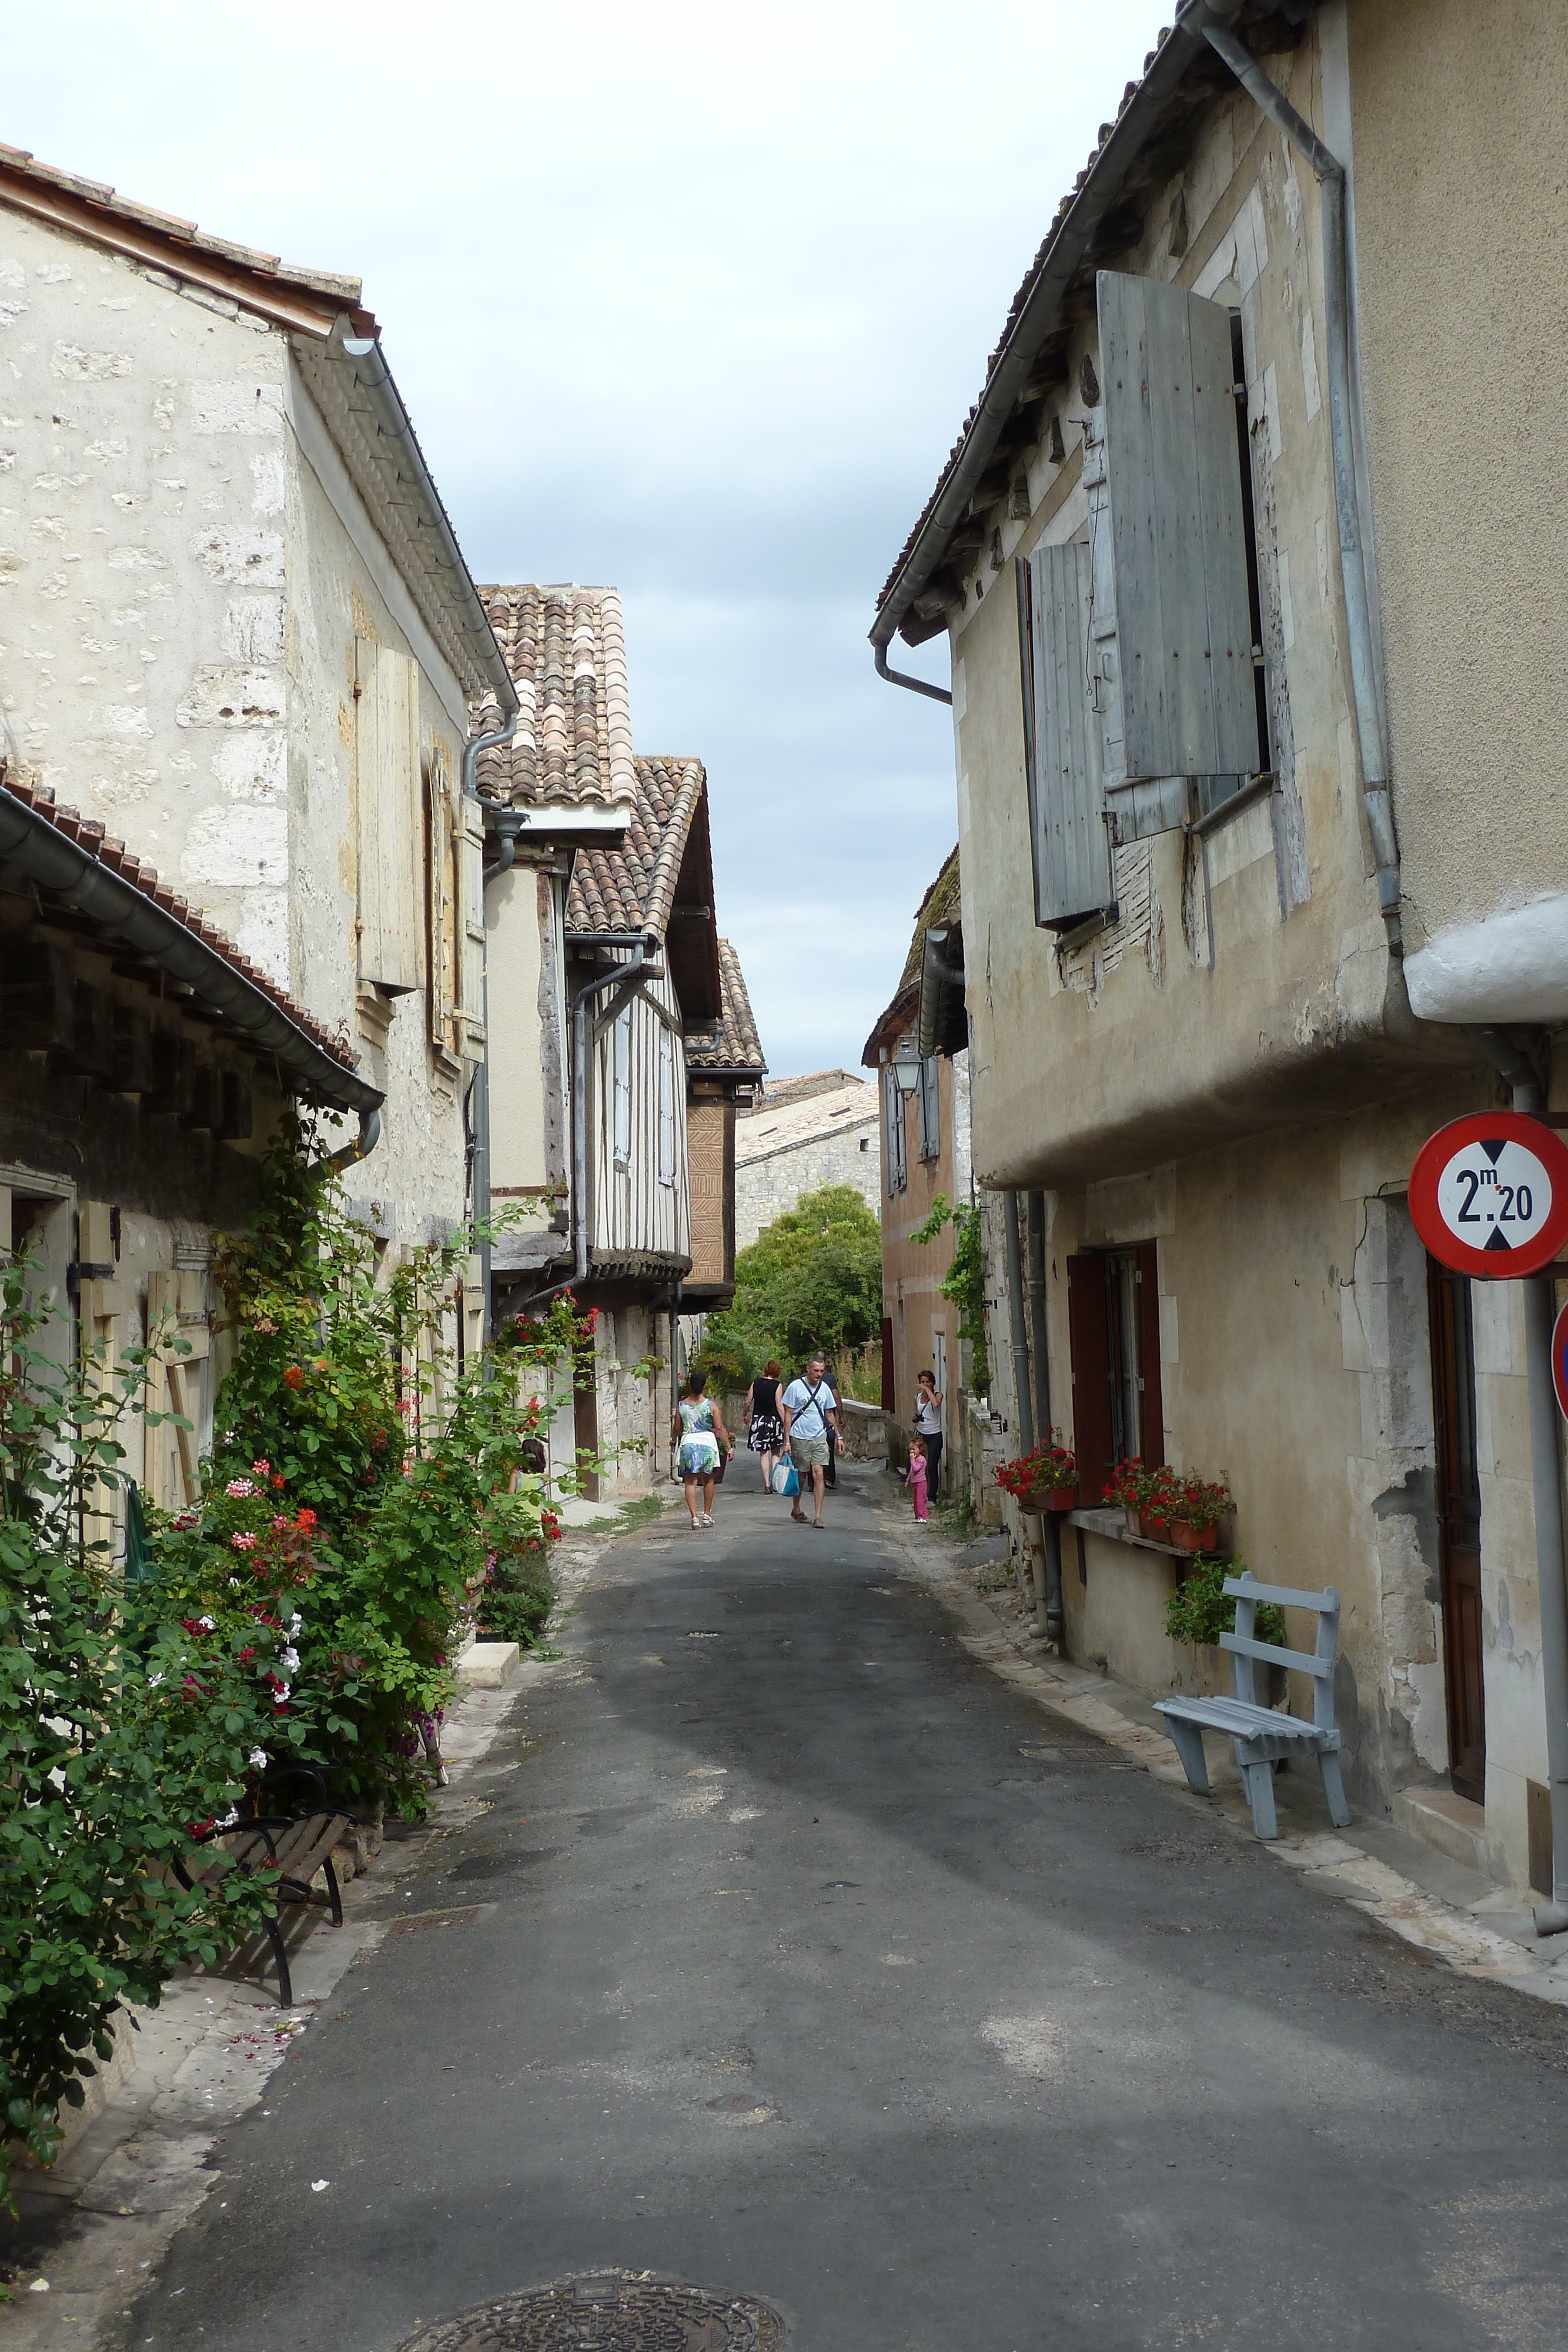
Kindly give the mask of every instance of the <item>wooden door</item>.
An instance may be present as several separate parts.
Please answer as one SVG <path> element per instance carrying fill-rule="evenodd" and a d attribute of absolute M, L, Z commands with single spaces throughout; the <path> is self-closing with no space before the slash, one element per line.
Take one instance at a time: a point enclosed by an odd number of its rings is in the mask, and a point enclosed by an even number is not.
<path fill-rule="evenodd" d="M 1479 1528 L 1480 1508 L 1476 1435 L 1475 1378 L 1469 1279 L 1428 1260 L 1429 1316 L 1436 1439 L 1436 1503 L 1438 1528 L 1445 1681 L 1451 1780 L 1455 1792 L 1480 1804 L 1485 1799 L 1485 1733 Z"/>

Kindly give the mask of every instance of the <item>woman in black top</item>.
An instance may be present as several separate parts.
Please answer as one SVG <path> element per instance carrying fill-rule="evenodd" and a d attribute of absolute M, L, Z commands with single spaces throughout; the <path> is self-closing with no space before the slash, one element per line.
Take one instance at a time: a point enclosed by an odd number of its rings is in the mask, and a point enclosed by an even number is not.
<path fill-rule="evenodd" d="M 772 1492 L 772 1472 L 783 1451 L 783 1424 L 779 1404 L 781 1370 L 779 1360 L 768 1359 L 762 1374 L 754 1378 L 744 1403 L 748 1424 L 747 1448 L 759 1455 L 764 1492 Z"/>

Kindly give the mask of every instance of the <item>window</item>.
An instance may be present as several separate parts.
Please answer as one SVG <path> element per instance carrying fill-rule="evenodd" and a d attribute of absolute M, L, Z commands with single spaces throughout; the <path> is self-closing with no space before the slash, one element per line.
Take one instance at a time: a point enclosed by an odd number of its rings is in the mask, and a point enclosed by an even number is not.
<path fill-rule="evenodd" d="M 632 1007 L 627 1003 L 616 1016 L 612 1027 L 612 1150 L 615 1168 L 622 1170 L 629 1169 L 631 1157 L 632 1104 L 631 1058 L 632 1055 Z"/>
<path fill-rule="evenodd" d="M 937 1056 L 922 1057 L 919 1066 L 917 1098 L 920 1138 L 920 1156 L 923 1161 L 934 1160 L 940 1153 L 940 1075 Z"/>
<path fill-rule="evenodd" d="M 1068 1259 L 1069 1310 L 1074 1441 L 1082 1501 L 1090 1507 L 1098 1502 L 1113 1463 L 1126 1457 L 1155 1465 L 1164 1461 L 1163 1401 L 1161 1391 L 1156 1245 L 1153 1242 L 1120 1250 L 1083 1252 Z"/>
<path fill-rule="evenodd" d="M 674 1063 L 674 1042 L 671 1033 L 660 1026 L 658 1050 L 658 1181 L 662 1185 L 674 1186 L 675 1180 L 675 1150 Z"/>
<path fill-rule="evenodd" d="M 883 1073 L 883 1126 L 885 1143 L 887 1192 L 890 1197 L 903 1191 L 906 1184 L 906 1163 L 903 1098 L 892 1067 L 886 1067 Z"/>
<path fill-rule="evenodd" d="M 1089 510 L 1087 539 L 1032 551 L 1018 576 L 1027 769 L 1038 923 L 1063 929 L 1110 905 L 1109 842 L 1144 839 L 1217 805 L 1268 763 L 1267 714 L 1253 656 L 1260 623 L 1245 422 L 1238 414 L 1232 317 L 1224 307 L 1155 279 L 1102 271 L 1096 280 L 1103 401 L 1084 420 L 1083 478 Z"/>

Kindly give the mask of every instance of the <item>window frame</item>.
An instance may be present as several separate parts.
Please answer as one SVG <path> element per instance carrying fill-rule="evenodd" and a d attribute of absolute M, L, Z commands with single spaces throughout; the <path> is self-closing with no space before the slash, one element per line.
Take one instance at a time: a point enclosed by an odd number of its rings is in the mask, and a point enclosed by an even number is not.
<path fill-rule="evenodd" d="M 916 1096 L 919 1123 L 919 1157 L 923 1162 L 931 1162 L 939 1158 L 942 1147 L 939 1055 L 922 1056 Z"/>
<path fill-rule="evenodd" d="M 903 1097 L 892 1066 L 887 1065 L 883 1071 L 884 1176 L 887 1196 L 890 1200 L 905 1190 L 907 1183 L 907 1160 Z"/>
<path fill-rule="evenodd" d="M 1085 1507 L 1096 1507 L 1115 1462 L 1127 1456 L 1118 1446 L 1127 1434 L 1127 1379 L 1136 1381 L 1137 1450 L 1132 1457 L 1155 1467 L 1166 1460 L 1160 1350 L 1157 1243 L 1151 1242 L 1074 1253 L 1067 1261 L 1070 1353 L 1073 1412 L 1073 1443 L 1079 1464 L 1081 1496 Z"/>

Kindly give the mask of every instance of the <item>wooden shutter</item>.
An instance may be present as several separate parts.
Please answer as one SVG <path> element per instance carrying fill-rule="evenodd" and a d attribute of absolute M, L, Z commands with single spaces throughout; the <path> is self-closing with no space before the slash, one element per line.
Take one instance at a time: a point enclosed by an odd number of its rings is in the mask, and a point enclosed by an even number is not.
<path fill-rule="evenodd" d="M 1086 688 L 1090 623 L 1092 556 L 1086 542 L 1036 549 L 1029 560 L 1028 626 L 1033 754 L 1030 763 L 1030 814 L 1037 924 L 1064 928 L 1112 904 L 1109 836 L 1106 829 L 1100 721 Z"/>
<path fill-rule="evenodd" d="M 1259 744 L 1229 314 L 1219 305 L 1152 278 L 1102 271 L 1097 282 L 1105 460 L 1115 619 L 1114 685 L 1120 700 L 1121 773 L 1106 775 L 1106 794 L 1124 840 L 1164 829 L 1185 815 L 1185 794 L 1167 789 L 1178 779 L 1249 774 L 1258 767 Z"/>
<path fill-rule="evenodd" d="M 658 1181 L 663 1185 L 673 1186 L 675 1180 L 675 1101 L 674 1042 L 670 1033 L 660 1026 L 658 1042 Z"/>
<path fill-rule="evenodd" d="M 459 956 L 457 941 L 456 850 L 449 778 L 444 760 L 438 755 L 432 759 L 426 795 L 427 814 L 429 922 L 429 991 L 431 1039 L 437 1051 L 449 1055 L 455 1050 L 455 1019 L 457 1007 Z"/>
<path fill-rule="evenodd" d="M 887 1192 L 890 1197 L 904 1189 L 906 1181 L 904 1113 L 904 1099 L 891 1067 L 883 1073 L 883 1121 L 885 1142 Z"/>
<path fill-rule="evenodd" d="M 412 992 L 420 985 L 421 917 L 418 881 L 423 858 L 417 667 L 408 656 L 365 638 L 356 640 L 357 862 L 361 981 L 392 995 Z"/>
<path fill-rule="evenodd" d="M 1137 1329 L 1140 1397 L 1141 1460 L 1151 1465 L 1163 1465 L 1165 1457 L 1156 1244 L 1141 1244 L 1136 1253 Z"/>
<path fill-rule="evenodd" d="M 1072 1402 L 1072 1441 L 1078 1465 L 1081 1502 L 1085 1508 L 1099 1506 L 1112 1464 L 1113 1439 L 1109 1331 L 1103 1255 L 1092 1252 L 1071 1256 L 1067 1259 L 1069 1325 Z"/>
<path fill-rule="evenodd" d="M 153 1500 L 165 1508 L 182 1511 L 200 1495 L 200 1455 L 212 1433 L 203 1428 L 203 1365 L 210 1352 L 211 1340 L 204 1272 L 153 1270 L 148 1276 L 147 1319 L 149 1340 L 162 1324 L 164 1341 L 184 1341 L 189 1352 L 177 1355 L 169 1350 L 149 1363 L 147 1399 L 151 1410 L 178 1415 L 193 1424 L 190 1429 L 176 1429 L 167 1421 L 147 1431 L 143 1485 Z"/>
<path fill-rule="evenodd" d="M 486 1042 L 485 992 L 486 941 L 483 869 L 484 833 L 482 805 L 475 796 L 457 794 L 455 803 L 455 850 L 456 971 L 456 1001 L 459 1050 L 470 1060 L 481 1057 Z"/>
<path fill-rule="evenodd" d="M 632 1129 L 632 1011 L 628 1003 L 616 1014 L 612 1029 L 612 1146 L 613 1163 L 618 1169 L 630 1166 Z"/>

